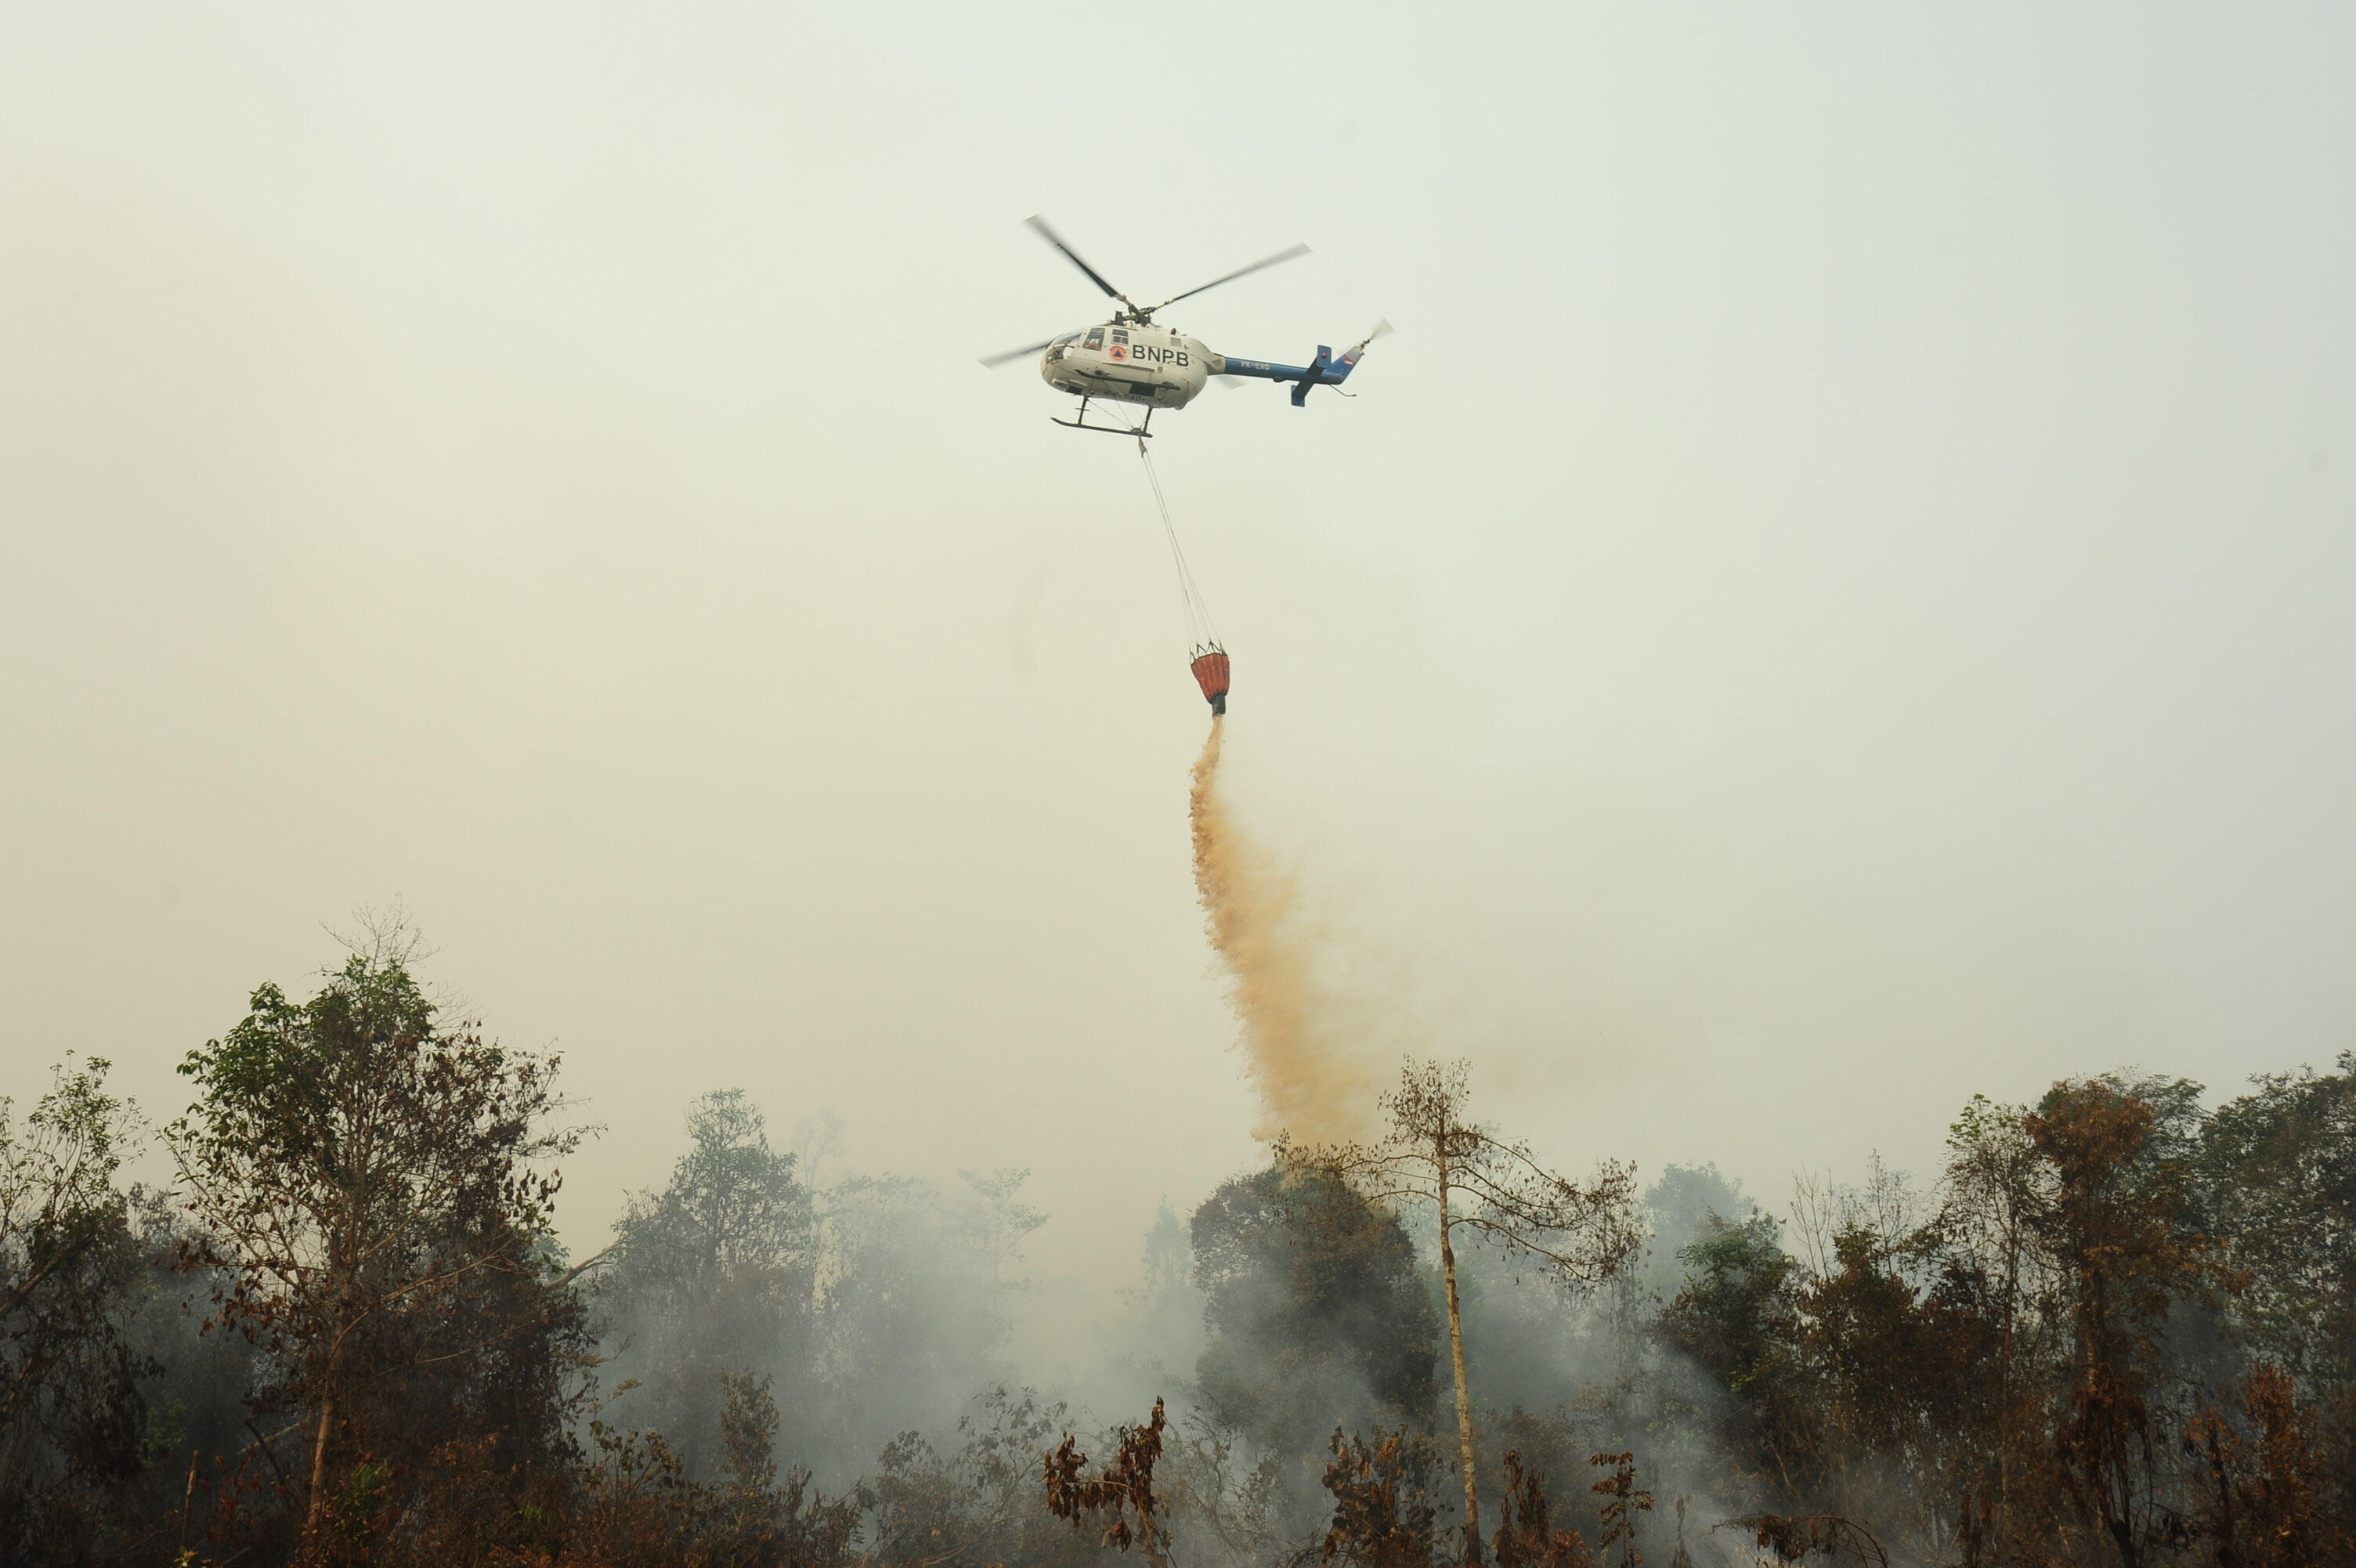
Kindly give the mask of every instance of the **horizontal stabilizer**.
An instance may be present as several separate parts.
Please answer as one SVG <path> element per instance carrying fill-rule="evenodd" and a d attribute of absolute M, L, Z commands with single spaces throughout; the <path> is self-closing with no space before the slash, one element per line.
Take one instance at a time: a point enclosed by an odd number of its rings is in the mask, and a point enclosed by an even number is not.
<path fill-rule="evenodd" d="M 1330 346 L 1320 345 L 1313 360 L 1308 365 L 1290 365 L 1224 356 L 1215 373 L 1227 377 L 1247 377 L 1291 383 L 1290 402 L 1296 406 L 1303 406 L 1308 392 L 1320 385 L 1337 385 L 1345 381 L 1373 339 L 1390 330 L 1386 321 L 1365 338 L 1336 359 Z"/>

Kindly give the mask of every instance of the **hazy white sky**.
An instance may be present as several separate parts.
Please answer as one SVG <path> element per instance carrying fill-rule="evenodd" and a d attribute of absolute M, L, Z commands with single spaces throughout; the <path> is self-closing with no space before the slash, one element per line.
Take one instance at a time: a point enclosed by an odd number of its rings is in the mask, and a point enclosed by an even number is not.
<path fill-rule="evenodd" d="M 0 5 L 0 1091 L 27 1098 L 67 1049 L 106 1055 L 153 1111 L 177 1109 L 179 1054 L 235 1020 L 252 984 L 316 971 L 353 907 L 403 897 L 501 1037 L 557 1047 L 604 1139 L 569 1171 L 567 1235 L 594 1245 L 628 1190 L 660 1180 L 692 1094 L 744 1086 L 781 1126 L 830 1106 L 864 1167 L 1035 1166 L 1042 1266 L 1119 1281 L 1160 1194 L 1184 1206 L 1253 1157 L 1252 1116 L 1188 880 L 1184 770 L 1204 733 L 1166 560 L 1133 449 L 1050 426 L 1062 403 L 1025 364 L 986 373 L 976 358 L 1093 319 L 1097 295 L 1019 224 L 1044 209 L 1122 287 L 1168 295 L 1298 239 L 1315 255 L 1171 313 L 1215 348 L 1290 360 L 1395 320 L 1343 398 L 1252 387 L 1159 419 L 1158 464 L 1237 670 L 1227 757 L 1238 800 L 1289 857 L 1399 1036 L 1474 1056 L 1494 1114 L 1566 1163 L 1714 1159 L 1773 1197 L 1794 1165 L 1931 1165 L 1956 1105 L 2127 1062 L 2231 1085 L 2356 1045 L 2356 621 L 2355 14 L 2343 6 L 1641 7 Z"/>

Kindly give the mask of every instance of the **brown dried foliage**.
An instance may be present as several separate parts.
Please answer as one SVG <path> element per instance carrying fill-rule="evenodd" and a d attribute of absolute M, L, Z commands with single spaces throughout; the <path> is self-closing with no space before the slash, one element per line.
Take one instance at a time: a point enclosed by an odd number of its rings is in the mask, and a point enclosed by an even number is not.
<path fill-rule="evenodd" d="M 1782 1516 L 1760 1513 L 1727 1522 L 1749 1531 L 1755 1545 L 1782 1563 L 1799 1563 L 1811 1555 L 1820 1554 L 1833 1563 L 1848 1561 L 1888 1568 L 1888 1555 L 1871 1531 L 1844 1517 L 1826 1514 Z"/>
<path fill-rule="evenodd" d="M 1505 1483 L 1501 1509 L 1502 1525 L 1494 1536 L 1492 1545 L 1497 1568 L 1591 1568 L 1593 1558 L 1577 1529 L 1550 1526 L 1545 1477 L 1534 1469 L 1526 1469 L 1519 1453 L 1509 1449 L 1502 1459 Z"/>
<path fill-rule="evenodd" d="M 1619 1562 L 1632 1568 L 1642 1561 L 1635 1543 L 1640 1515 L 1652 1510 L 1655 1499 L 1652 1492 L 1636 1487 L 1633 1451 L 1591 1454 L 1589 1464 L 1599 1468 L 1609 1466 L 1611 1472 L 1592 1484 L 1591 1490 L 1601 1498 L 1598 1510 L 1601 1528 L 1599 1544 L 1605 1561 L 1610 1561 L 1614 1545 L 1620 1548 Z"/>
<path fill-rule="evenodd" d="M 2302 1568 L 2305 1564 L 2356 1562 L 2356 1532 L 2345 1512 L 2332 1506 L 2334 1486 L 2345 1486 L 2349 1452 L 2332 1453 L 2333 1425 L 2317 1407 L 2300 1402 L 2292 1376 L 2277 1363 L 2261 1362 L 2238 1389 L 2247 1430 L 2240 1430 L 2216 1408 L 2204 1409 L 2188 1425 L 2181 1440 L 2201 1482 L 2201 1505 L 2191 1520 L 2191 1535 L 2211 1541 L 2219 1563 L 2237 1568 Z"/>
<path fill-rule="evenodd" d="M 1087 1461 L 1069 1434 L 1044 1458 L 1042 1470 L 1048 1511 L 1078 1529 L 1084 1519 L 1103 1516 L 1101 1541 L 1125 1552 L 1136 1544 L 1157 1568 L 1162 1568 L 1165 1555 L 1158 1517 L 1162 1509 L 1153 1491 L 1153 1469 L 1162 1452 L 1166 1421 L 1163 1401 L 1157 1398 L 1148 1423 L 1120 1429 L 1116 1456 L 1093 1477 L 1083 1475 Z"/>
<path fill-rule="evenodd" d="M 1328 1443 L 1333 1457 L 1323 1469 L 1323 1485 L 1334 1499 L 1333 1514 L 1317 1552 L 1319 1563 L 1344 1562 L 1357 1568 L 1429 1568 L 1433 1555 L 1435 1508 L 1428 1498 L 1425 1481 L 1437 1464 L 1429 1438 L 1403 1431 L 1377 1432 L 1371 1446 L 1359 1435 L 1345 1436 L 1338 1427 Z"/>

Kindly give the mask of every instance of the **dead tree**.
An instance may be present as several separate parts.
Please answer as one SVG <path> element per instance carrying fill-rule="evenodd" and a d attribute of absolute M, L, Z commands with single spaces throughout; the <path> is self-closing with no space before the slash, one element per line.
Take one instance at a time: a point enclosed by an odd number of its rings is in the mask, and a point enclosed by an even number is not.
<path fill-rule="evenodd" d="M 1617 1274 L 1641 1241 L 1633 1213 L 1633 1167 L 1606 1161 L 1585 1187 L 1541 1167 L 1524 1143 L 1505 1139 L 1468 1119 L 1469 1064 L 1408 1060 L 1398 1087 L 1380 1101 L 1391 1122 L 1387 1133 L 1372 1144 L 1310 1147 L 1279 1140 L 1279 1156 L 1299 1167 L 1326 1171 L 1376 1203 L 1428 1202 L 1436 1210 L 1453 1379 L 1464 1498 L 1462 1562 L 1482 1561 L 1474 1449 L 1454 1249 L 1455 1231 L 1465 1227 L 1506 1254 L 1537 1261 L 1568 1284 L 1591 1286 Z"/>

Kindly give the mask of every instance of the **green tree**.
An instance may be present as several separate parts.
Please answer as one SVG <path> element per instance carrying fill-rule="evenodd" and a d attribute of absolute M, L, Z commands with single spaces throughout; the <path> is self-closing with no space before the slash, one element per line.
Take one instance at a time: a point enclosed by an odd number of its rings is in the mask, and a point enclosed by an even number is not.
<path fill-rule="evenodd" d="M 795 1155 L 771 1148 L 763 1115 L 740 1089 L 699 1097 L 687 1114 L 690 1150 L 680 1158 L 664 1190 L 634 1197 L 620 1223 L 598 1289 L 599 1303 L 620 1363 L 643 1381 L 631 1405 L 642 1423 L 662 1432 L 691 1474 L 701 1477 L 719 1458 L 724 1377 L 751 1369 L 804 1368 L 813 1280 L 813 1218 L 809 1193 L 797 1178 Z"/>
<path fill-rule="evenodd" d="M 1762 1213 L 1734 1223 L 1712 1214 L 1704 1234 L 1679 1251 L 1687 1270 L 1685 1284 L 1661 1316 L 1660 1331 L 1671 1344 L 1734 1398 L 1719 1422 L 1720 1451 L 1754 1484 L 1764 1480 L 1784 1498 L 1804 1491 L 1800 1429 L 1806 1418 L 1807 1391 L 1800 1353 L 1800 1264 L 1781 1246 L 1779 1222 Z"/>
<path fill-rule="evenodd" d="M 1438 1324 L 1408 1235 L 1396 1216 L 1380 1210 L 1337 1178 L 1313 1169 L 1277 1164 L 1222 1184 L 1196 1210 L 1190 1224 L 1196 1282 L 1205 1294 L 1204 1316 L 1212 1338 L 1196 1363 L 1199 1396 L 1215 1423 L 1244 1433 L 1263 1454 L 1300 1454 L 1370 1395 L 1380 1412 L 1421 1428 L 1432 1414 Z"/>
<path fill-rule="evenodd" d="M 143 1268 L 127 1196 L 114 1184 L 123 1155 L 140 1127 L 135 1107 L 106 1092 L 107 1060 L 91 1058 L 54 1069 L 51 1086 L 19 1128 L 11 1124 L 11 1101 L 0 1097 L 0 1562 L 27 1564 L 83 1560 L 106 1527 L 121 1485 L 142 1469 L 145 1413 L 140 1380 L 150 1370 L 123 1333 L 126 1296 Z"/>
<path fill-rule="evenodd" d="M 2220 1107 L 2204 1129 L 2196 1164 L 2216 1235 L 2226 1240 L 2228 1263 L 2244 1278 L 2234 1315 L 2252 1348 L 2290 1370 L 2310 1392 L 2356 1382 L 2356 1051 L 2340 1055 L 2336 1073 L 2269 1074 L 2257 1077 L 2253 1090 Z"/>
<path fill-rule="evenodd" d="M 1665 1299 L 1673 1298 L 1684 1277 L 1679 1252 L 1708 1231 L 1710 1217 L 1739 1223 L 1758 1212 L 1758 1206 L 1742 1190 L 1741 1184 L 1720 1172 L 1713 1161 L 1695 1167 L 1666 1163 L 1642 1198 L 1643 1218 L 1650 1233 L 1640 1269 L 1642 1288 Z"/>
<path fill-rule="evenodd" d="M 911 1178 L 855 1176 L 837 1181 L 818 1196 L 819 1241 L 813 1402 L 826 1409 L 825 1434 L 835 1452 L 873 1450 L 894 1434 L 933 1420 L 980 1388 L 1009 1380 L 1003 1349 L 1023 1297 L 1020 1245 L 1047 1217 L 1020 1198 L 1028 1170 L 1011 1166 L 988 1173 L 963 1171 L 959 1187 L 944 1190 Z"/>
<path fill-rule="evenodd" d="M 397 1397 L 423 1367 L 435 1365 L 454 1387 L 551 1386 L 545 1367 L 519 1379 L 503 1359 L 534 1343 L 547 1351 L 552 1317 L 563 1310 L 544 1243 L 558 1178 L 540 1164 L 576 1146 L 576 1133 L 550 1129 L 556 1061 L 488 1043 L 471 1028 L 447 1028 L 408 970 L 404 950 L 386 945 L 354 956 L 306 1002 L 294 1003 L 273 983 L 254 992 L 247 1018 L 182 1061 L 198 1098 L 168 1132 L 186 1202 L 203 1230 L 189 1261 L 225 1273 L 214 1316 L 251 1336 L 276 1369 L 271 1401 L 310 1428 L 310 1455 L 298 1492 L 313 1553 L 327 1551 L 323 1532 L 363 1528 L 328 1507 L 377 1492 L 344 1485 L 368 1454 L 418 1444 L 468 1419 L 465 1406 L 444 1410 L 421 1433 L 419 1410 Z M 533 1412 L 543 1436 L 553 1414 Z"/>

